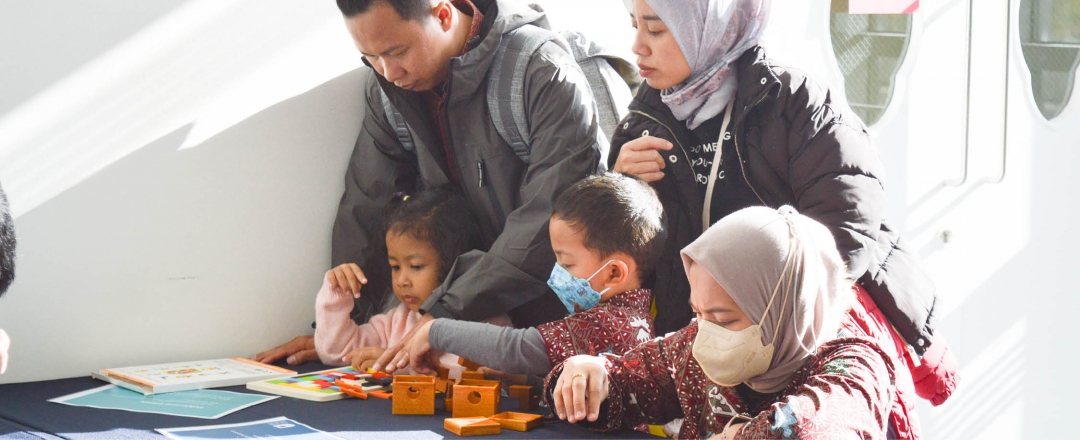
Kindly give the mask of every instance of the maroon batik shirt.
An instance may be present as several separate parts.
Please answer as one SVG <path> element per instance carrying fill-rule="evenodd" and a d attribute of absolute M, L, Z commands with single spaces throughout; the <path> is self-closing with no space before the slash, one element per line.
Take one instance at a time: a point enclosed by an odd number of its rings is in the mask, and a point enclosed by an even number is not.
<path fill-rule="evenodd" d="M 621 293 L 598 304 L 591 309 L 570 315 L 561 320 L 551 322 L 536 327 L 544 340 L 550 362 L 553 367 L 560 364 L 568 358 L 577 355 L 597 355 L 608 353 L 620 355 L 645 342 L 654 338 L 653 320 L 650 313 L 651 293 L 649 289 L 637 289 Z"/>

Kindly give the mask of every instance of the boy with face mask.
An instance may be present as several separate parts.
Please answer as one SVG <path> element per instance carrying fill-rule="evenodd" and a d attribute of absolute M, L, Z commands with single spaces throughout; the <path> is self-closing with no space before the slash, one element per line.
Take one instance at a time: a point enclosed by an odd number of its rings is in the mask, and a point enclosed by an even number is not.
<path fill-rule="evenodd" d="M 413 369 L 425 372 L 424 355 L 431 350 L 453 353 L 493 369 L 509 373 L 545 374 L 568 357 L 581 354 L 623 353 L 654 336 L 652 317 L 650 313 L 651 291 L 641 288 L 641 280 L 655 264 L 666 237 L 662 208 L 654 190 L 643 181 L 617 173 L 606 173 L 588 177 L 565 191 L 556 201 L 549 227 L 551 242 L 557 261 L 548 282 L 570 314 L 563 319 L 526 329 L 514 329 L 481 323 L 438 319 L 419 328 L 411 346 L 407 348 Z"/>

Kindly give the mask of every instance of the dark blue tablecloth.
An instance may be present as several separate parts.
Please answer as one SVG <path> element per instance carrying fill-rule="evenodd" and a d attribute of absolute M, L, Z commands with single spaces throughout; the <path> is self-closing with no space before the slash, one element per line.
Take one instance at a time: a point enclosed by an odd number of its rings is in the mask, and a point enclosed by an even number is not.
<path fill-rule="evenodd" d="M 442 409 L 442 398 L 436 398 L 436 414 L 431 416 L 396 416 L 391 414 L 391 401 L 375 398 L 366 400 L 348 399 L 330 402 L 318 402 L 282 397 L 213 420 L 72 406 L 47 402 L 51 399 L 101 386 L 106 383 L 88 377 L 0 385 L 0 439 L 74 438 L 119 439 L 164 438 L 153 429 L 239 423 L 284 416 L 318 429 L 346 438 L 379 438 L 372 431 L 431 431 L 440 436 L 451 438 L 458 437 L 443 428 L 443 421 L 451 415 Z M 595 433 L 550 418 L 541 428 L 528 432 L 504 431 L 497 438 L 656 438 L 629 430 L 613 436 Z M 331 368 L 324 365 L 309 363 L 292 369 L 308 372 Z M 500 411 L 517 410 L 517 400 L 503 398 Z M 239 386 L 221 389 L 235 392 L 258 393 Z M 542 409 L 538 413 L 548 413 Z"/>

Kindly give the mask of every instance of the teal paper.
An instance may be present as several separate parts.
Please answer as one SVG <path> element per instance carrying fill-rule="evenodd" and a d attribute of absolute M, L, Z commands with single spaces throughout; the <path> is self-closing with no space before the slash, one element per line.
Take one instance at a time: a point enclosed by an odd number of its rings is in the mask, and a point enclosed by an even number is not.
<path fill-rule="evenodd" d="M 112 385 L 105 386 L 50 400 L 52 402 L 76 406 L 83 406 L 107 409 L 116 409 L 137 412 L 153 413 L 196 418 L 215 419 L 244 408 L 258 404 L 279 397 L 214 390 L 196 390 L 148 395 Z"/>

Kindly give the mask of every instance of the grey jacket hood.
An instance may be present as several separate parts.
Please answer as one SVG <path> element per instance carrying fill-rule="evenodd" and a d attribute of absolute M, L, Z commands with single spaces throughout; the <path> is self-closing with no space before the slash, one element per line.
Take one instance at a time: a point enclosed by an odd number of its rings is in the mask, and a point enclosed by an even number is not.
<path fill-rule="evenodd" d="M 472 1 L 484 15 L 484 21 L 481 26 L 477 46 L 468 51 L 465 55 L 451 59 L 451 80 L 454 84 L 454 89 L 449 99 L 452 101 L 460 97 L 472 95 L 487 78 L 487 73 L 504 35 L 508 32 L 528 24 L 532 24 L 546 29 L 550 29 L 546 14 L 538 7 L 533 8 L 521 2 L 482 0 Z M 468 41 L 467 45 L 476 44 L 476 41 Z"/>

